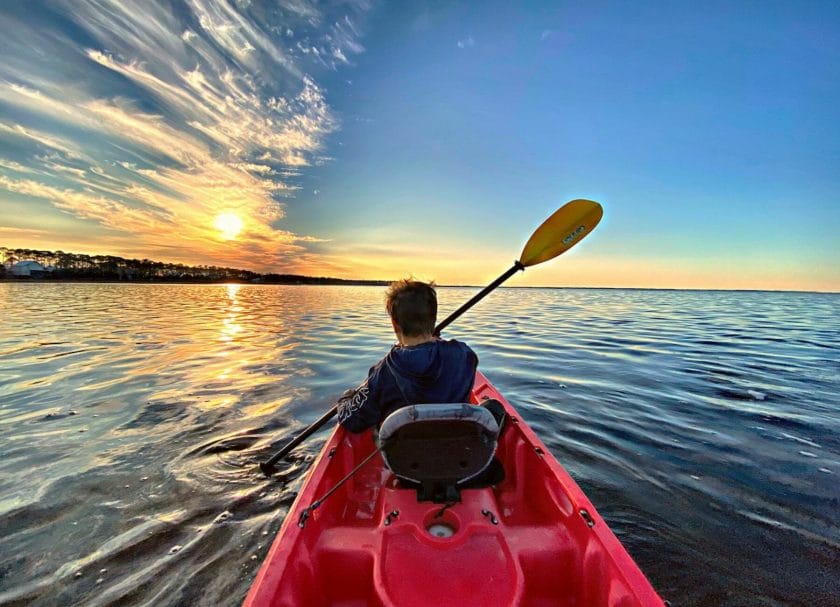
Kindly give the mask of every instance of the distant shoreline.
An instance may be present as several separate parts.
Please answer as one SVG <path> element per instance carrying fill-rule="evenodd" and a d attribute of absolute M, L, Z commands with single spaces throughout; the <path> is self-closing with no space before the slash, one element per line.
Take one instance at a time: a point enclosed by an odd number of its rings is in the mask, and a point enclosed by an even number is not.
<path fill-rule="evenodd" d="M 184 279 L 162 280 L 130 280 L 81 278 L 77 279 L 67 278 L 58 279 L 21 277 L 17 278 L 0 277 L 0 283 L 31 284 L 76 284 L 167 285 L 241 285 L 258 286 L 262 285 L 297 286 L 355 286 L 388 287 L 392 281 L 309 277 L 291 280 L 262 281 L 220 280 L 192 280 Z M 750 293 L 793 293 L 827 295 L 840 295 L 840 291 L 773 290 L 765 289 L 729 289 L 695 288 L 642 287 L 574 286 L 533 286 L 529 285 L 509 286 L 501 285 L 499 289 L 588 290 L 612 290 L 674 292 L 684 291 L 689 292 Z M 437 288 L 482 288 L 486 285 L 447 285 L 437 284 Z"/>
<path fill-rule="evenodd" d="M 282 285 L 361 286 L 388 287 L 393 280 L 367 279 L 347 279 L 276 272 L 260 273 L 243 269 L 204 265 L 196 266 L 145 259 L 129 259 L 113 255 L 91 254 L 4 247 L 0 246 L 0 258 L 3 264 L 0 268 L 0 282 L 67 283 L 140 284 L 251 284 Z M 675 292 L 679 291 L 735 293 L 801 293 L 840 294 L 840 289 L 831 290 L 703 288 L 589 286 L 573 286 L 500 285 L 503 289 L 553 289 L 657 291 Z M 485 284 L 437 284 L 442 288 L 484 288 Z"/>
<path fill-rule="evenodd" d="M 221 280 L 212 280 L 177 278 L 171 280 L 163 279 L 134 279 L 130 280 L 110 279 L 105 278 L 101 279 L 87 277 L 73 278 L 64 277 L 60 278 L 5 277 L 0 279 L 0 283 L 36 283 L 40 284 L 51 283 L 81 283 L 104 284 L 195 284 L 218 285 L 232 284 L 251 285 L 306 285 L 349 286 L 389 286 L 392 281 L 340 279 L 335 278 L 303 277 L 291 279 L 265 280 L 252 281 L 231 279 Z"/>

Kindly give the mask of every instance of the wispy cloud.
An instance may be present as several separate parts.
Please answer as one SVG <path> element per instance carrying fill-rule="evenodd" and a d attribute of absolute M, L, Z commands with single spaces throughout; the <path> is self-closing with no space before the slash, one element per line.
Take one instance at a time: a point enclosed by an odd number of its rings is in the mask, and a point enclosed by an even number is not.
<path fill-rule="evenodd" d="M 340 126 L 317 75 L 351 62 L 349 58 L 363 51 L 358 24 L 368 6 L 358 2 L 327 9 L 305 0 L 288 0 L 280 3 L 189 0 L 174 7 L 162 2 L 125 3 L 114 0 L 99 0 L 82 4 L 66 0 L 54 11 L 0 7 L 0 34 L 7 46 L 0 69 L 0 189 L 17 196 L 49 201 L 57 211 L 72 215 L 110 233 L 109 242 L 128 249 L 166 250 L 183 260 L 279 269 L 294 268 L 318 235 L 297 234 L 284 226 L 285 204 L 293 204 L 300 171 L 324 161 L 327 137 Z M 244 230 L 235 243 L 221 239 L 213 225 L 216 215 L 231 211 L 244 219 Z"/>
<path fill-rule="evenodd" d="M 475 46 L 475 41 L 471 35 L 465 38 L 457 41 L 457 46 L 462 49 Z"/>
<path fill-rule="evenodd" d="M 20 173 L 34 173 L 34 170 L 17 162 L 12 161 L 0 158 L 0 168 L 6 169 L 13 172 Z"/>
<path fill-rule="evenodd" d="M 73 144 L 61 138 L 52 136 L 44 132 L 28 128 L 18 124 L 9 124 L 0 122 L 0 134 L 5 138 L 20 138 L 36 144 L 42 148 L 47 148 L 61 152 L 69 158 L 80 158 L 81 154 Z"/>

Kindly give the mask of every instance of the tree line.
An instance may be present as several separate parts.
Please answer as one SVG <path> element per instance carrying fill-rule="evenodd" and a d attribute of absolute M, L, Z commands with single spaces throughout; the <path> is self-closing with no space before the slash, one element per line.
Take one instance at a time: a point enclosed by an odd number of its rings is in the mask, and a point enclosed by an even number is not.
<path fill-rule="evenodd" d="M 209 265 L 194 266 L 143 259 L 128 259 L 111 255 L 93 255 L 22 248 L 0 247 L 0 277 L 11 277 L 10 267 L 21 261 L 35 261 L 46 269 L 43 278 L 61 280 L 96 280 L 107 281 L 176 282 L 180 281 L 199 282 L 260 282 L 276 284 L 346 284 L 385 285 L 387 281 L 348 280 L 324 277 L 313 277 L 293 274 L 259 273 L 247 270 Z"/>

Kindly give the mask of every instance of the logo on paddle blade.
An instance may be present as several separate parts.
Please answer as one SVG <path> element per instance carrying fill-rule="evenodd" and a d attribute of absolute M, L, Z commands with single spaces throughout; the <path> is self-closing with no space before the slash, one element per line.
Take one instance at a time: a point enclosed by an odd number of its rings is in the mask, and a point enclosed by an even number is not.
<path fill-rule="evenodd" d="M 564 245 L 568 244 L 578 238 L 586 229 L 584 225 L 581 225 L 575 230 L 566 237 L 562 241 Z"/>

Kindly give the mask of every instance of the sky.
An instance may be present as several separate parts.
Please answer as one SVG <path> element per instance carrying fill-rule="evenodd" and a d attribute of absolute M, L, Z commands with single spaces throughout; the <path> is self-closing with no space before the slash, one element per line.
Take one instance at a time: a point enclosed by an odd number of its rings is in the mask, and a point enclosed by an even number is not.
<path fill-rule="evenodd" d="M 0 5 L 0 245 L 348 278 L 391 279 L 410 275 L 444 284 L 484 284 L 509 267 L 534 229 L 566 201 L 582 197 L 602 203 L 605 217 L 594 232 L 563 256 L 527 270 L 509 282 L 514 286 L 558 286 L 755 289 L 840 291 L 840 4 L 833 2 L 433 2 L 201 0 L 158 2 L 8 0 Z"/>

